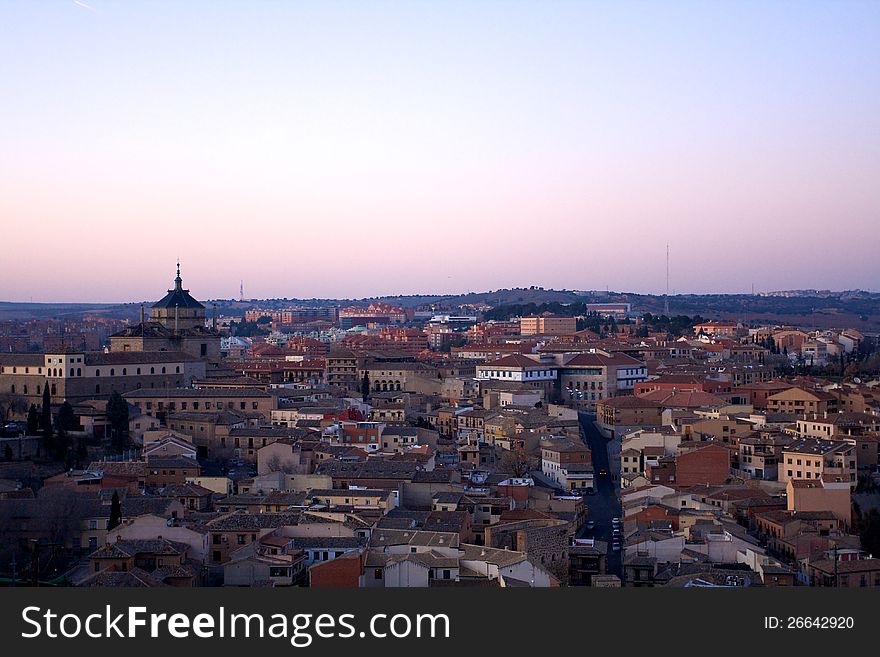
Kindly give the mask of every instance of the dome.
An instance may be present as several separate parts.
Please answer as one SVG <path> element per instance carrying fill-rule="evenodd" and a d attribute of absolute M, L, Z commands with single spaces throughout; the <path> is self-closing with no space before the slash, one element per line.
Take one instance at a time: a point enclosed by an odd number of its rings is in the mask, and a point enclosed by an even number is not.
<path fill-rule="evenodd" d="M 189 294 L 188 290 L 182 288 L 182 280 L 180 274 L 180 266 L 178 262 L 174 289 L 168 291 L 166 295 L 151 307 L 155 309 L 172 309 L 176 307 L 183 309 L 204 309 L 203 305 Z"/>

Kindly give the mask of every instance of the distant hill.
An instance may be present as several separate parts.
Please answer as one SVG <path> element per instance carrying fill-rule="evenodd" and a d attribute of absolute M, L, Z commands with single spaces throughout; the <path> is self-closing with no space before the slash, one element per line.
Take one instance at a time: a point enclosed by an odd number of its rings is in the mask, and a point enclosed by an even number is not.
<path fill-rule="evenodd" d="M 811 328 L 850 327 L 873 333 L 880 331 L 880 294 L 861 291 L 833 292 L 822 291 L 816 294 L 807 293 L 790 296 L 688 294 L 669 296 L 670 315 L 699 315 L 712 318 L 761 323 L 795 324 Z M 528 304 L 629 303 L 634 313 L 662 314 L 665 302 L 663 296 L 600 291 L 558 290 L 531 287 L 505 289 L 454 295 L 415 295 L 385 296 L 360 299 L 272 299 L 250 300 L 219 299 L 203 301 L 209 312 L 212 304 L 216 303 L 220 315 L 242 316 L 247 309 L 255 306 L 277 308 L 292 305 L 343 305 L 381 302 L 414 309 L 435 309 L 439 311 L 456 311 L 462 305 L 519 306 Z M 87 314 L 133 319 L 137 317 L 141 303 L 115 304 L 64 303 L 26 303 L 0 302 L 0 320 L 18 319 L 77 318 Z"/>

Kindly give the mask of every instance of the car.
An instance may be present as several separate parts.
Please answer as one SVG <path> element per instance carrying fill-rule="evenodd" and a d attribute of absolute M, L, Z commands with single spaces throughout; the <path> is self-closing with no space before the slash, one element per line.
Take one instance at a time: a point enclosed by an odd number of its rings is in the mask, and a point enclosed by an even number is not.
<path fill-rule="evenodd" d="M 615 527 L 619 526 L 620 522 L 620 519 L 617 517 L 613 517 L 611 523 L 613 524 L 611 525 Z"/>
<path fill-rule="evenodd" d="M 612 536 L 616 538 L 619 538 L 620 536 L 620 529 L 616 528 L 614 528 L 612 532 Z"/>
<path fill-rule="evenodd" d="M 590 530 L 594 529 L 596 523 L 592 520 L 588 520 L 586 523 L 586 529 Z"/>
<path fill-rule="evenodd" d="M 600 468 L 599 472 L 597 473 L 601 476 L 605 476 L 608 474 L 608 470 L 605 468 Z"/>
<path fill-rule="evenodd" d="M 595 495 L 596 492 L 594 488 L 590 487 L 585 489 L 587 495 Z"/>
<path fill-rule="evenodd" d="M 612 550 L 615 551 L 620 551 L 621 547 L 619 543 L 612 543 Z"/>

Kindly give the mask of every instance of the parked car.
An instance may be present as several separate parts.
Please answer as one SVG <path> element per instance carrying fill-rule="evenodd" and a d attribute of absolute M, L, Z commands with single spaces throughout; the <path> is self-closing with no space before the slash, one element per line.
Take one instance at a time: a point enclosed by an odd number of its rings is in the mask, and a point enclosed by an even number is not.
<path fill-rule="evenodd" d="M 595 527 L 595 522 L 592 520 L 588 520 L 585 525 L 587 530 L 593 530 Z"/>
<path fill-rule="evenodd" d="M 611 522 L 613 527 L 618 527 L 620 524 L 620 519 L 617 517 L 613 517 Z"/>

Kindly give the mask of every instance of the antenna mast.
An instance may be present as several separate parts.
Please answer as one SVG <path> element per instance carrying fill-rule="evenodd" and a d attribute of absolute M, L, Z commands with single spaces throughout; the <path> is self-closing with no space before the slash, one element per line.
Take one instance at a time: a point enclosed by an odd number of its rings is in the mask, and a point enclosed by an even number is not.
<path fill-rule="evenodd" d="M 667 242 L 666 247 L 666 288 L 664 296 L 664 313 L 668 318 L 669 314 L 669 301 L 668 297 L 669 293 L 669 245 Z"/>

